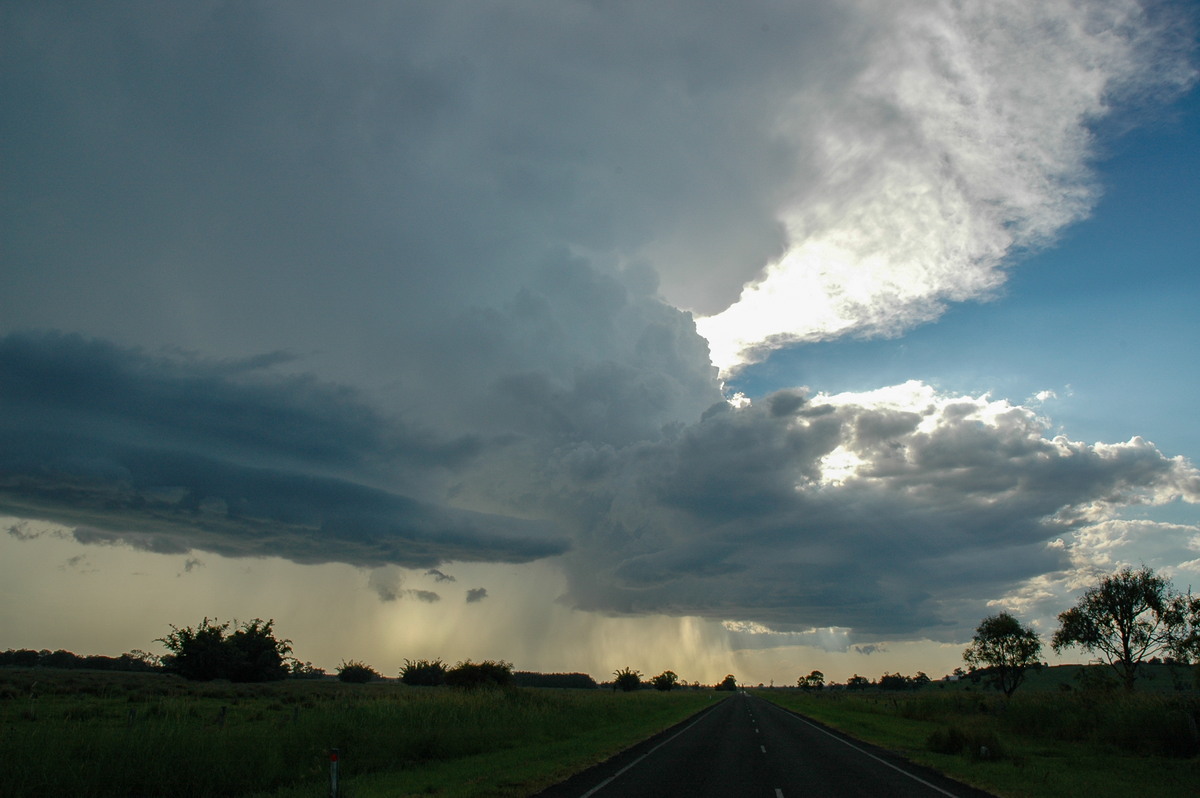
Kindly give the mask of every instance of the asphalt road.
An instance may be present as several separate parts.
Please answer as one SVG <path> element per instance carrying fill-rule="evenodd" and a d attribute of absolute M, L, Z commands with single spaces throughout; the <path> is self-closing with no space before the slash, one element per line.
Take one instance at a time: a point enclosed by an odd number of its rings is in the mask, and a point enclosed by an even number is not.
<path fill-rule="evenodd" d="M 538 798 L 662 798 L 666 796 L 760 798 L 844 797 L 887 798 L 993 798 L 988 794 L 954 781 L 877 748 L 843 736 L 823 726 L 756 697 L 739 692 L 673 728 L 609 760 L 539 794 Z"/>

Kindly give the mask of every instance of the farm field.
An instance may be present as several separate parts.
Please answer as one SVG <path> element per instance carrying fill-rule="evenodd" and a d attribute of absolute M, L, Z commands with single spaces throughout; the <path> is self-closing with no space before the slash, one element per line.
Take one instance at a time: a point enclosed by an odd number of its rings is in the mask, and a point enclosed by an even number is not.
<path fill-rule="evenodd" d="M 1139 692 L 1066 690 L 1056 689 L 1074 669 L 1051 669 L 1007 699 L 994 691 L 963 685 L 931 686 L 915 692 L 849 691 L 758 690 L 756 694 L 775 703 L 1005 798 L 1089 798 L 1151 794 L 1163 798 L 1195 796 L 1200 779 L 1200 738 L 1195 724 L 1200 717 L 1200 694 L 1193 690 L 1174 690 L 1166 669 Z"/>
<path fill-rule="evenodd" d="M 351 798 L 374 796 L 526 796 L 681 720 L 726 695 L 709 690 L 621 693 L 606 690 L 520 689 L 465 691 L 443 688 L 408 687 L 392 681 L 355 685 L 328 680 L 298 680 L 266 684 L 192 683 L 162 674 L 0 669 L 0 749 L 6 766 L 0 770 L 0 796 L 62 796 L 328 796 L 331 749 L 338 748 L 339 794 Z"/>

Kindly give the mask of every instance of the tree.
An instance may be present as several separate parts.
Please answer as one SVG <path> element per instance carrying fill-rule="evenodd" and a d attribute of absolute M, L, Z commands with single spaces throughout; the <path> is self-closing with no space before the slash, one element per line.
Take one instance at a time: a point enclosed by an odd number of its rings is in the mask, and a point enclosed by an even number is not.
<path fill-rule="evenodd" d="M 910 689 L 913 685 L 912 680 L 899 673 L 886 673 L 879 678 L 878 687 L 883 690 L 896 691 Z"/>
<path fill-rule="evenodd" d="M 237 682 L 253 682 L 283 680 L 289 673 L 287 658 L 291 651 L 290 641 L 280 641 L 274 636 L 272 620 L 255 619 L 238 627 L 226 641 L 231 650 L 229 680 Z"/>
<path fill-rule="evenodd" d="M 1156 655 L 1168 654 L 1187 662 L 1199 652 L 1200 600 L 1176 592 L 1169 579 L 1157 575 L 1147 566 L 1136 571 L 1126 568 L 1104 578 L 1098 585 L 1087 590 L 1075 606 L 1059 615 L 1059 627 L 1052 639 L 1052 647 L 1057 652 L 1068 647 L 1077 647 L 1095 654 L 1114 669 L 1128 691 L 1133 690 L 1139 667 L 1144 660 Z"/>
<path fill-rule="evenodd" d="M 258 682 L 282 679 L 288 675 L 287 657 L 291 652 L 291 641 L 275 638 L 272 620 L 265 621 L 258 619 L 239 625 L 230 635 L 230 622 L 223 623 L 206 618 L 196 627 L 177 628 L 173 624 L 171 634 L 158 640 L 171 652 L 162 658 L 163 669 L 191 680 L 207 681 L 215 679 L 226 679 L 237 682 Z"/>
<path fill-rule="evenodd" d="M 964 661 L 973 668 L 989 668 L 993 684 L 1009 698 L 1025 679 L 1026 671 L 1040 666 L 1041 641 L 1036 631 L 1022 625 L 1020 621 L 1006 611 L 982 620 L 977 628 L 971 644 L 962 653 Z"/>
<path fill-rule="evenodd" d="M 806 690 L 820 689 L 824 687 L 825 681 L 824 674 L 818 670 L 814 670 L 808 676 L 800 677 L 797 681 L 797 686 Z"/>
<path fill-rule="evenodd" d="M 677 676 L 673 671 L 667 670 L 661 674 L 652 678 L 651 683 L 656 690 L 663 691 L 669 691 L 676 687 L 679 681 Z"/>
<path fill-rule="evenodd" d="M 639 689 L 641 682 L 641 672 L 627 667 L 621 670 L 614 671 L 614 681 L 613 686 L 615 690 L 619 689 L 626 692 L 630 692 Z"/>
<path fill-rule="evenodd" d="M 728 674 L 720 683 L 715 686 L 715 690 L 720 691 L 728 691 L 732 692 L 737 690 L 737 684 L 734 675 Z"/>
<path fill-rule="evenodd" d="M 381 676 L 375 670 L 361 661 L 352 660 L 348 662 L 344 661 L 338 668 L 337 677 L 340 681 L 348 683 L 361 684 L 369 682 Z"/>
<path fill-rule="evenodd" d="M 846 688 L 852 690 L 862 690 L 870 687 L 870 681 L 865 677 L 855 674 L 848 679 L 846 684 Z"/>

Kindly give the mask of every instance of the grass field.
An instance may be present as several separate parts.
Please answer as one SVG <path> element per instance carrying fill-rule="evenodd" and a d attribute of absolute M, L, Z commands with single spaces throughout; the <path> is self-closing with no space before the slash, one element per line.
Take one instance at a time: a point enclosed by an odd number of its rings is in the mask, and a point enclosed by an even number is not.
<path fill-rule="evenodd" d="M 757 694 L 776 703 L 1006 798 L 1102 798 L 1106 796 L 1154 795 L 1158 798 L 1192 798 L 1200 793 L 1200 736 L 1196 725 L 1200 715 L 1200 696 L 1193 690 L 1176 690 L 1172 679 L 1148 680 L 1144 690 L 1128 696 L 1122 691 L 1060 690 L 1056 685 L 1070 683 L 1073 671 L 1052 669 L 1007 700 L 998 693 L 967 685 L 932 686 L 916 692 L 761 690 Z"/>
<path fill-rule="evenodd" d="M 526 796 L 681 720 L 724 696 L 711 690 L 621 693 L 602 690 L 520 689 L 466 692 L 447 688 L 411 688 L 394 682 L 351 685 L 330 681 L 293 681 L 267 684 L 189 683 L 167 675 L 38 670 L 0 670 L 0 796 L 206 796 L 255 795 L 282 798 L 329 795 L 330 749 L 338 748 L 340 795 L 355 798 L 374 796 Z"/>

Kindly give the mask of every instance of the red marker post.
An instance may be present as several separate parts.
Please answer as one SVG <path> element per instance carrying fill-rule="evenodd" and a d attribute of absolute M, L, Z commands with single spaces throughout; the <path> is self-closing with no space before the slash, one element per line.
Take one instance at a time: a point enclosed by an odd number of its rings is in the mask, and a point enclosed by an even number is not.
<path fill-rule="evenodd" d="M 337 798 L 338 794 L 338 778 L 339 756 L 339 749 L 333 748 L 330 752 L 330 776 L 331 780 L 330 793 L 330 798 Z"/>

